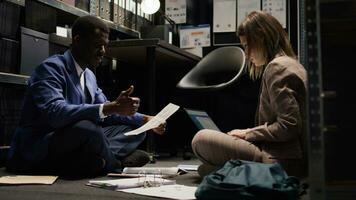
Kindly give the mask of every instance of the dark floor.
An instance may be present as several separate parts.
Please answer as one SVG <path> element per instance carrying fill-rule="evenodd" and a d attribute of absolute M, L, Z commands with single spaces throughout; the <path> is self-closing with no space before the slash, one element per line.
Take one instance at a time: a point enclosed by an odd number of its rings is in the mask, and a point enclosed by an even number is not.
<path fill-rule="evenodd" d="M 113 199 L 118 200 L 133 199 L 137 200 L 144 199 L 163 199 L 161 198 L 157 198 L 119 192 L 98 188 L 91 187 L 85 185 L 88 181 L 93 179 L 69 180 L 59 179 L 52 185 L 33 185 L 11 186 L 0 186 L 0 199 L 3 200 L 73 200 L 108 200 Z M 179 164 L 200 164 L 200 161 L 194 158 L 185 161 L 182 157 L 167 157 L 165 158 L 158 158 L 155 164 L 148 164 L 145 166 L 168 167 L 175 167 Z M 174 178 L 178 184 L 190 186 L 196 186 L 200 183 L 200 179 L 197 173 L 191 171 L 186 174 L 178 176 Z M 9 175 L 4 168 L 0 168 L 0 176 Z M 109 177 L 100 177 L 97 179 L 106 179 Z"/>

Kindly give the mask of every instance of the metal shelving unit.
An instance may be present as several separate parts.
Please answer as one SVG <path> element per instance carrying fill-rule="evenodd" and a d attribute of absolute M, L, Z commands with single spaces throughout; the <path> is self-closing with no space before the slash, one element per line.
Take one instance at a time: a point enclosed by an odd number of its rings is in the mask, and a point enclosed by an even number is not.
<path fill-rule="evenodd" d="M 37 2 L 56 9 L 69 15 L 76 16 L 85 16 L 90 14 L 88 12 L 56 0 L 32 0 Z M 103 19 L 101 20 L 105 21 L 111 30 L 116 32 L 122 35 L 128 36 L 130 38 L 140 38 L 140 32 L 137 31 L 126 27 L 122 25 L 113 23 L 112 21 L 108 21 L 108 20 Z M 0 72 L 0 83 L 7 83 L 21 85 L 25 85 L 28 83 L 26 83 L 29 77 L 24 75 L 2 72 Z M 4 0 L 7 2 L 15 4 L 20 6 L 25 7 L 26 1 L 27 0 Z M 51 38 L 54 39 L 59 38 L 54 36 Z"/>
<path fill-rule="evenodd" d="M 0 72 L 0 83 L 7 83 L 21 85 L 27 85 L 27 81 L 29 78 L 29 76 L 22 75 L 9 73 Z"/>
<path fill-rule="evenodd" d="M 348 113 L 344 112 L 354 113 L 355 109 L 352 94 L 355 88 L 352 82 L 354 78 L 352 74 L 344 71 L 339 67 L 346 66 L 353 66 L 353 59 L 348 59 L 354 55 L 356 44 L 353 39 L 355 31 L 353 24 L 356 24 L 355 11 L 354 7 L 356 4 L 351 0 L 304 0 L 300 2 L 301 29 L 300 33 L 301 43 L 301 62 L 307 67 L 309 83 L 308 84 L 308 124 L 309 175 L 308 180 L 310 187 L 309 195 L 311 200 L 347 200 L 355 199 L 356 193 L 356 175 L 354 169 L 354 164 L 348 160 L 349 156 L 344 156 L 351 153 L 348 149 L 354 145 L 353 120 L 349 120 Z"/>
<path fill-rule="evenodd" d="M 83 10 L 64 3 L 60 2 L 56 0 L 34 0 L 41 3 L 42 3 L 46 5 L 65 12 L 79 17 L 82 16 L 90 15 L 89 14 L 88 12 Z M 120 33 L 128 35 L 133 38 L 140 38 L 140 32 L 137 31 L 126 27 L 119 24 L 116 24 L 111 21 L 110 21 L 103 19 L 101 19 L 107 23 L 107 24 L 111 29 Z M 15 1 L 17 0 L 13 0 L 11 1 Z"/>
<path fill-rule="evenodd" d="M 323 111 L 322 84 L 321 58 L 320 29 L 320 19 L 319 0 L 302 1 L 301 9 L 303 20 L 302 20 L 304 28 L 302 28 L 302 42 L 305 46 L 301 48 L 304 49 L 302 58 L 304 63 L 307 68 L 309 81 L 308 86 L 309 93 L 308 96 L 308 108 L 309 116 L 308 120 L 309 124 L 308 136 L 309 162 L 309 173 L 310 195 L 310 199 L 317 199 L 321 200 L 325 199 L 325 177 L 324 137 L 322 126 L 324 128 L 323 115 Z"/>
<path fill-rule="evenodd" d="M 59 10 L 72 15 L 80 17 L 81 16 L 85 16 L 90 14 L 87 11 L 80 9 L 56 0 L 32 0 L 43 4 L 44 4 L 48 6 Z M 124 26 L 123 25 L 114 23 L 114 22 L 103 19 L 102 20 L 106 22 L 109 27 L 113 30 L 118 32 L 129 36 L 132 38 L 139 38 L 141 37 L 140 32 Z M 25 5 L 26 0 L 5 0 L 5 1 L 19 5 L 24 7 Z"/>
<path fill-rule="evenodd" d="M 8 2 L 16 4 L 21 6 L 25 6 L 25 0 L 5 0 Z"/>

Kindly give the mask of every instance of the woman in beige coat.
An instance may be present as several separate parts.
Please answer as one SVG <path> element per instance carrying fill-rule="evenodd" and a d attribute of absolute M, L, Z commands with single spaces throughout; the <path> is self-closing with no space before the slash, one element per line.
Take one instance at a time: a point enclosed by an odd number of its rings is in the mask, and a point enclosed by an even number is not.
<path fill-rule="evenodd" d="M 240 25 L 237 32 L 249 62 L 248 66 L 250 77 L 253 79 L 262 78 L 258 105 L 256 113 L 255 127 L 244 129 L 235 129 L 225 134 L 217 131 L 205 129 L 198 132 L 192 140 L 192 147 L 195 154 L 203 163 L 198 170 L 199 174 L 203 176 L 217 168 L 222 166 L 225 162 L 231 159 L 239 159 L 267 163 L 280 162 L 289 175 L 304 177 L 307 173 L 307 164 L 305 144 L 306 139 L 306 110 L 307 76 L 306 71 L 302 65 L 298 62 L 292 48 L 287 35 L 280 23 L 272 16 L 260 11 L 255 11 L 250 13 Z"/>

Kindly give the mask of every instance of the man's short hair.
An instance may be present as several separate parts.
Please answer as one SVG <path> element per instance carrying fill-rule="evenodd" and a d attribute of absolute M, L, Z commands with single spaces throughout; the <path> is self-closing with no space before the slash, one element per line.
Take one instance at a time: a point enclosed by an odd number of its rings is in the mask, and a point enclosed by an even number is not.
<path fill-rule="evenodd" d="M 85 37 L 94 34 L 96 29 L 98 29 L 102 31 L 102 32 L 109 33 L 109 29 L 105 22 L 99 18 L 95 16 L 90 15 L 86 15 L 88 16 L 85 16 L 77 18 L 73 24 L 72 29 L 72 38 L 73 38 L 77 35 L 83 36 Z"/>

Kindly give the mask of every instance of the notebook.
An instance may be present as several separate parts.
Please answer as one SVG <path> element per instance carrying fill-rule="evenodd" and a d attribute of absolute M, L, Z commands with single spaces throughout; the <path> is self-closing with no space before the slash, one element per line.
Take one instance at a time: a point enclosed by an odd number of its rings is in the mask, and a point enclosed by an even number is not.
<path fill-rule="evenodd" d="M 220 130 L 214 122 L 206 112 L 202 110 L 197 110 L 188 108 L 184 108 L 185 111 L 188 115 L 195 125 L 199 130 L 204 129 L 211 129 L 213 130 L 220 131 Z"/>

